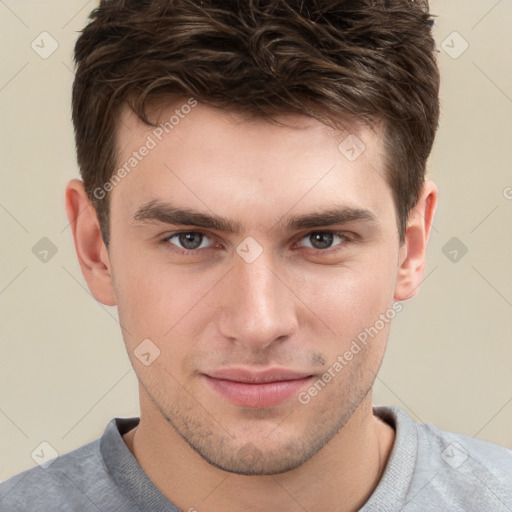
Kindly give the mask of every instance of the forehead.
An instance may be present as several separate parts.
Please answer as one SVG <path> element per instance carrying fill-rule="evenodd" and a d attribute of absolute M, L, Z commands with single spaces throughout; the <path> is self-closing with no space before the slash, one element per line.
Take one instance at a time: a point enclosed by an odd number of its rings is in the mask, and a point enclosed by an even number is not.
<path fill-rule="evenodd" d="M 180 140 L 193 134 L 203 137 L 204 147 L 210 139 L 218 139 L 227 134 L 233 146 L 244 139 L 256 147 L 260 142 L 268 150 L 272 149 L 277 141 L 283 143 L 279 150 L 283 149 L 286 142 L 302 146 L 303 150 L 312 149 L 307 147 L 319 142 L 332 144 L 336 147 L 348 137 L 364 141 L 365 150 L 381 152 L 383 145 L 384 123 L 379 119 L 374 119 L 371 128 L 361 120 L 353 120 L 332 114 L 325 114 L 325 122 L 296 112 L 284 111 L 273 117 L 276 123 L 271 123 L 269 119 L 244 112 L 212 107 L 201 103 L 190 97 L 179 97 L 169 101 L 153 100 L 148 102 L 146 108 L 147 117 L 157 126 L 151 127 L 143 123 L 131 109 L 125 104 L 121 107 L 117 132 L 117 149 L 130 151 L 148 135 L 154 139 L 157 144 Z M 215 132 L 207 132 L 215 126 Z M 345 144 L 345 149 L 349 149 L 350 144 Z M 268 145 L 269 140 L 274 144 Z"/>
<path fill-rule="evenodd" d="M 272 124 L 264 120 L 245 117 L 183 98 L 167 104 L 155 104 L 148 109 L 149 118 L 155 123 L 156 127 L 144 125 L 129 108 L 122 109 L 117 139 L 117 169 L 125 167 L 124 177 L 112 192 L 112 204 L 123 201 L 123 210 L 132 212 L 150 200 L 169 201 L 178 206 L 213 212 L 226 217 L 237 215 L 267 225 L 291 209 L 298 214 L 317 209 L 325 202 L 374 211 L 379 217 L 379 210 L 387 207 L 391 192 L 385 178 L 384 159 L 382 153 L 382 130 L 378 124 L 373 130 L 362 124 L 350 125 L 343 130 L 332 128 L 313 118 L 293 113 L 287 113 L 277 118 L 285 125 Z"/>

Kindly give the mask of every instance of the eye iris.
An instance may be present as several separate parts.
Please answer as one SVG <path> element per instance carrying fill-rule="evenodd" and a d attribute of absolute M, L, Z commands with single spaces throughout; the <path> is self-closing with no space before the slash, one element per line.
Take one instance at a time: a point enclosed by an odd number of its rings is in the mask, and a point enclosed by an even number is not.
<path fill-rule="evenodd" d="M 327 248 L 331 246 L 333 241 L 333 233 L 315 233 L 310 236 L 310 240 L 313 246 L 318 249 L 323 249 Z"/>
<path fill-rule="evenodd" d="M 198 248 L 201 244 L 202 240 L 202 235 L 199 233 L 183 233 L 178 236 L 180 243 L 185 249 L 190 250 Z"/>

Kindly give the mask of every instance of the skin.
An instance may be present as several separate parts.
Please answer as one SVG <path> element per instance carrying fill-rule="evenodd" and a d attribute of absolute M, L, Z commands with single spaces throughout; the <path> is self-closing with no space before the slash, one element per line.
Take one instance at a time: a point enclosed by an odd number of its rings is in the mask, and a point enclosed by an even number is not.
<path fill-rule="evenodd" d="M 278 366 L 320 377 L 349 349 L 352 341 L 397 302 L 415 296 L 424 272 L 427 241 L 437 201 L 437 187 L 430 181 L 425 182 L 419 199 L 409 218 L 405 242 L 400 246 L 391 188 L 385 183 L 381 128 L 355 127 L 351 130 L 367 147 L 355 161 L 349 161 L 337 148 L 347 135 L 315 120 L 295 114 L 283 114 L 281 118 L 289 127 L 274 126 L 262 120 L 250 121 L 198 104 L 111 191 L 111 240 L 107 251 L 100 234 L 98 219 L 79 179 L 70 180 L 66 189 L 66 208 L 82 272 L 94 297 L 105 305 L 117 305 L 127 351 L 139 381 L 141 419 L 138 427 L 124 435 L 125 442 L 151 480 L 166 497 L 183 510 L 228 511 L 354 511 L 363 505 L 378 484 L 393 446 L 395 430 L 372 414 L 372 385 L 382 361 L 389 332 L 390 322 L 306 405 L 295 396 L 272 407 L 244 407 L 233 404 L 209 385 L 203 374 L 233 366 L 254 370 Z M 179 231 L 198 231 L 197 226 L 133 221 L 134 211 L 153 199 L 238 222 L 241 229 L 235 233 L 208 228 L 199 248 L 189 255 L 180 254 L 180 238 L 161 240 Z M 320 212 L 335 205 L 372 211 L 375 222 L 360 220 L 301 229 L 287 229 L 288 218 Z M 153 131 L 125 108 L 118 133 L 120 167 Z M 249 264 L 235 250 L 249 235 L 261 246 L 262 254 Z M 133 352 L 148 337 L 161 353 L 146 367 Z M 328 239 L 327 248 L 317 248 L 314 232 L 341 232 L 345 237 Z M 153 114 L 168 120 L 178 104 L 161 105 Z"/>

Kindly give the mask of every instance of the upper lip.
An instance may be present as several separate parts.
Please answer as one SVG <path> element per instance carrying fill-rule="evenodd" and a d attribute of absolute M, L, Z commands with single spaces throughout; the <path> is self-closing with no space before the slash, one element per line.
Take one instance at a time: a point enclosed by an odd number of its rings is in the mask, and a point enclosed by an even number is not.
<path fill-rule="evenodd" d="M 213 378 L 223 380 L 228 380 L 236 382 L 251 383 L 265 383 L 301 379 L 306 378 L 312 375 L 304 372 L 295 371 L 283 368 L 270 368 L 263 370 L 251 370 L 243 368 L 227 368 L 208 372 L 206 375 Z"/>

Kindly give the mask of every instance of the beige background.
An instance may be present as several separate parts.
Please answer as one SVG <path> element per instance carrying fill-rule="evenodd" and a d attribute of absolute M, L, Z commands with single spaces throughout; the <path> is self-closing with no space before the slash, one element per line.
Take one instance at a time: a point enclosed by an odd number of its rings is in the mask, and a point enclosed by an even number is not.
<path fill-rule="evenodd" d="M 64 208 L 64 187 L 69 178 L 78 177 L 70 112 L 70 96 L 73 77 L 71 58 L 74 41 L 95 1 L 28 1 L 0 0 L 0 74 L 1 156 L 0 223 L 1 227 L 0 308 L 1 313 L 0 480 L 36 464 L 30 454 L 45 440 L 62 454 L 100 436 L 111 417 L 138 415 L 137 382 L 125 351 L 115 308 L 103 306 L 90 296 L 77 261 Z M 394 321 L 386 358 L 375 387 L 375 404 L 398 404 L 411 414 L 414 419 L 512 447 L 512 199 L 512 135 L 511 1 L 489 0 L 467 1 L 433 0 L 432 12 L 439 14 L 435 28 L 442 74 L 442 114 L 440 130 L 430 162 L 430 174 L 440 187 L 440 201 L 429 248 L 427 272 L 419 297 L 404 303 L 404 309 Z M 58 49 L 44 60 L 30 46 L 44 30 L 58 42 Z M 43 264 L 31 250 L 45 236 L 56 246 L 57 253 Z M 453 263 L 453 247 L 445 244 L 455 236 L 469 251 Z"/>

